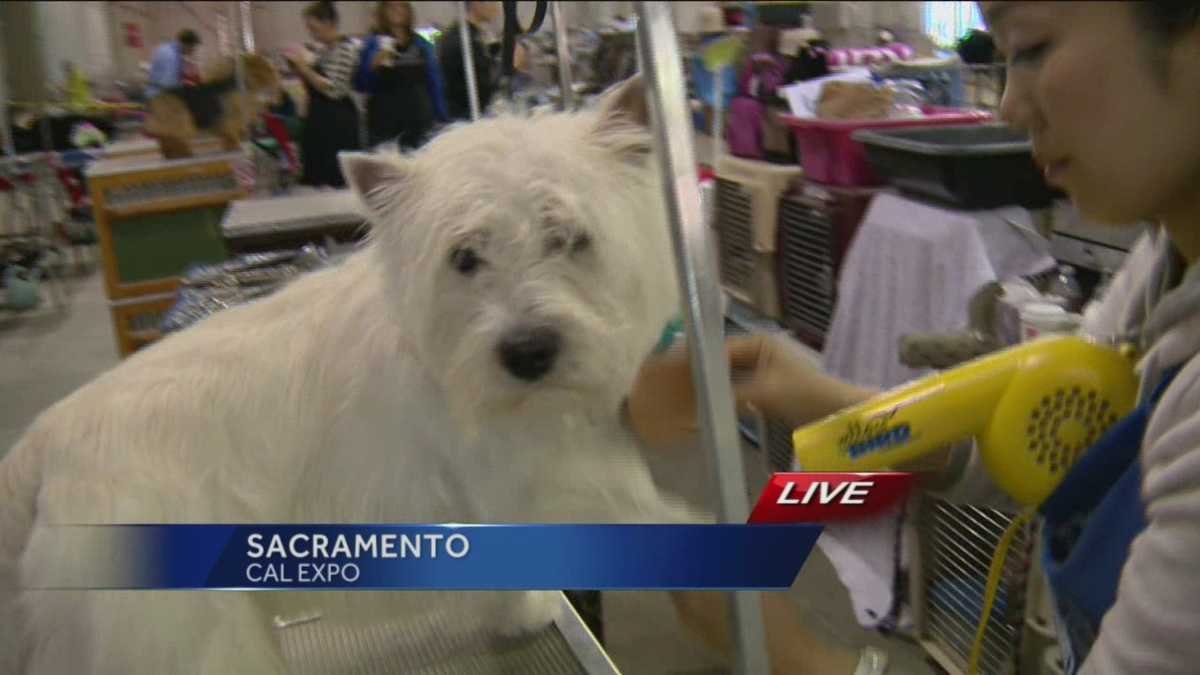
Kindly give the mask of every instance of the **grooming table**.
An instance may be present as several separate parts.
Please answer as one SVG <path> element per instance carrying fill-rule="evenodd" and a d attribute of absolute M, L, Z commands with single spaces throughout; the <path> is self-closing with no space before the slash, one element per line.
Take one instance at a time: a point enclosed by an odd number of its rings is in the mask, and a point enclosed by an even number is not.
<path fill-rule="evenodd" d="M 452 614 L 435 612 L 416 619 L 400 620 L 363 627 L 351 628 L 326 622 L 316 615 L 276 618 L 275 627 L 289 671 L 302 675 L 312 674 L 369 673 L 375 674 L 408 673 L 459 675 L 484 675 L 518 673 L 526 675 L 615 675 L 619 673 L 563 594 L 558 594 L 563 608 L 560 619 L 539 634 L 515 638 L 507 638 L 462 630 Z"/>
<path fill-rule="evenodd" d="M 267 199 L 242 200 L 232 203 L 222 222 L 223 235 L 230 250 L 239 253 L 299 247 L 309 243 L 322 244 L 328 237 L 340 242 L 361 239 L 367 231 L 365 219 L 357 198 L 349 189 L 293 195 Z"/>
<path fill-rule="evenodd" d="M 179 275 L 193 265 L 223 262 L 228 256 L 218 226 L 229 203 L 245 196 L 234 169 L 242 154 L 229 153 L 165 161 L 151 156 L 130 155 L 93 161 L 85 170 L 99 237 L 106 292 L 111 301 L 135 299 L 139 302 L 114 304 L 112 308 L 118 347 L 123 357 L 156 339 L 158 333 L 148 328 L 164 308 L 156 296 L 173 293 L 179 284 Z M 137 319 L 134 311 L 144 311 L 147 316 Z"/>

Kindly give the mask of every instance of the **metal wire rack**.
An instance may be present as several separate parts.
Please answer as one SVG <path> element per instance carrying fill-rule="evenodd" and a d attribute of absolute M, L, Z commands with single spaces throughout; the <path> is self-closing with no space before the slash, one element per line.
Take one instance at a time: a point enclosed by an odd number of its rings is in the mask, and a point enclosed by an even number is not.
<path fill-rule="evenodd" d="M 917 612 L 918 637 L 928 653 L 949 673 L 964 673 L 981 615 L 987 574 L 999 540 L 1015 516 L 999 510 L 977 506 L 956 504 L 931 498 L 923 501 L 917 513 L 921 563 L 915 580 L 913 601 Z M 1010 675 L 1016 672 L 1021 653 L 1026 597 L 1033 542 L 1031 527 L 1019 531 L 1007 554 L 1002 577 L 984 637 L 980 668 L 981 675 Z"/>

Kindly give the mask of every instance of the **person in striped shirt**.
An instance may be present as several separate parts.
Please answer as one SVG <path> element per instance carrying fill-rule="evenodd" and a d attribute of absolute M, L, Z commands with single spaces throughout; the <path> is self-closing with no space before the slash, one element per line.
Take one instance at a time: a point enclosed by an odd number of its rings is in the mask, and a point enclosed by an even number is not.
<path fill-rule="evenodd" d="M 359 45 L 352 39 L 341 34 L 338 28 L 338 14 L 333 2 L 320 1 L 309 4 L 304 13 L 307 30 L 320 47 L 311 65 L 300 49 L 290 50 L 284 55 L 303 80 L 308 98 L 308 112 L 301 137 L 301 149 L 303 169 L 302 184 L 314 186 L 328 186 L 340 188 L 346 185 L 338 163 L 337 154 L 342 151 L 360 149 L 359 112 L 351 96 L 352 80 L 358 65 Z"/>

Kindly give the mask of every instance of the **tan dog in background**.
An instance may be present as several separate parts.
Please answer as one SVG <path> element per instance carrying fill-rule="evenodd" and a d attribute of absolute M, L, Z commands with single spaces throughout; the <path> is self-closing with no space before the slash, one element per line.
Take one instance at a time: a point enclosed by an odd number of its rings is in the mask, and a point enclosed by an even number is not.
<path fill-rule="evenodd" d="M 193 157 L 191 142 L 202 132 L 210 132 L 218 137 L 224 150 L 231 151 L 239 149 L 251 123 L 270 102 L 277 99 L 281 90 L 280 76 L 267 59 L 258 54 L 243 54 L 242 58 L 246 90 L 244 94 L 238 90 L 234 57 L 224 57 L 205 76 L 202 84 L 163 92 L 149 102 L 145 131 L 158 140 L 163 157 L 167 159 Z"/>

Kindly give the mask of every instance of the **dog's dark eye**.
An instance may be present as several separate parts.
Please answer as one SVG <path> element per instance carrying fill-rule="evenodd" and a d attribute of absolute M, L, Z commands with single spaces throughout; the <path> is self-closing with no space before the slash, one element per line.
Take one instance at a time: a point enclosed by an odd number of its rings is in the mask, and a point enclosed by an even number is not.
<path fill-rule="evenodd" d="M 450 263 L 457 271 L 466 276 L 472 276 L 485 263 L 471 247 L 459 247 L 452 250 L 450 257 Z"/>
<path fill-rule="evenodd" d="M 564 249 L 567 244 L 567 240 L 566 236 L 560 233 L 553 233 L 547 237 L 544 243 L 544 250 L 547 255 L 558 253 Z"/>
<path fill-rule="evenodd" d="M 592 244 L 592 238 L 586 233 L 581 233 L 574 238 L 571 244 L 571 253 L 577 253 L 589 250 Z"/>

